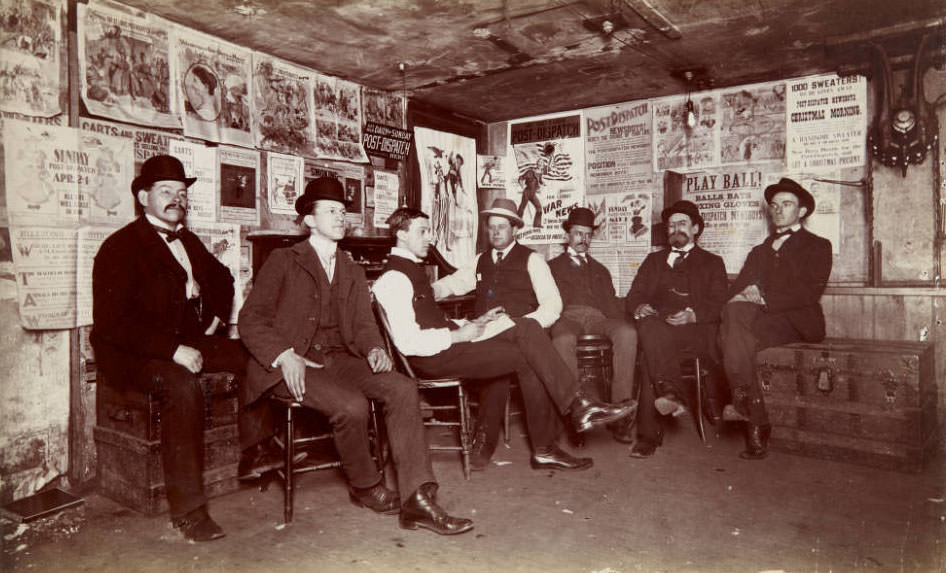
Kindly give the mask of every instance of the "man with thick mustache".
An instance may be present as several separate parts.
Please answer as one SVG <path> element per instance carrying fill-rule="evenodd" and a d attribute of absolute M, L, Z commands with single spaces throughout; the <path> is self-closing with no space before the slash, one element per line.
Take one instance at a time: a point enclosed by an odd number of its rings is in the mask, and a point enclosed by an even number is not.
<path fill-rule="evenodd" d="M 683 397 L 687 394 L 681 386 L 680 350 L 689 348 L 705 356 L 715 355 L 715 339 L 721 311 L 727 297 L 727 280 L 724 262 L 720 257 L 699 247 L 696 242 L 706 225 L 696 204 L 681 199 L 662 212 L 662 219 L 666 227 L 670 248 L 650 254 L 641 265 L 625 301 L 627 315 L 635 320 L 646 369 L 651 383 L 642 386 L 639 402 L 637 441 L 630 452 L 633 458 L 651 457 L 663 439 L 657 414 L 679 416 L 687 411 Z"/>
<path fill-rule="evenodd" d="M 209 541 L 225 535 L 207 512 L 203 483 L 204 395 L 197 376 L 202 372 L 228 371 L 239 375 L 245 371 L 247 356 L 240 342 L 215 333 L 230 319 L 234 291 L 233 278 L 229 270 L 209 253 L 199 238 L 183 226 L 187 208 L 187 190 L 197 177 L 186 177 L 181 161 L 165 154 L 146 159 L 131 186 L 140 217 L 108 237 L 95 257 L 93 272 L 93 328 L 90 339 L 105 383 L 157 394 L 161 410 L 161 454 L 171 520 L 188 541 Z M 272 434 L 272 424 L 264 410 L 249 411 L 241 407 L 238 424 L 242 446 L 250 450 Z M 242 400 L 245 384 L 239 385 Z"/>

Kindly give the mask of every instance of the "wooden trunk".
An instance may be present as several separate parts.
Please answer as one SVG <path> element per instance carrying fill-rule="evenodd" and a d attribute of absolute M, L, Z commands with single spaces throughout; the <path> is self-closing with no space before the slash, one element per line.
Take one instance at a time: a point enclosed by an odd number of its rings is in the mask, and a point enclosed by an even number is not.
<path fill-rule="evenodd" d="M 937 390 L 934 378 L 933 350 L 928 344 L 915 342 L 841 339 L 827 339 L 818 344 L 798 343 L 763 350 L 757 355 L 757 371 L 764 393 L 773 428 L 770 447 L 775 450 L 902 471 L 920 471 L 938 443 L 937 418 Z"/>

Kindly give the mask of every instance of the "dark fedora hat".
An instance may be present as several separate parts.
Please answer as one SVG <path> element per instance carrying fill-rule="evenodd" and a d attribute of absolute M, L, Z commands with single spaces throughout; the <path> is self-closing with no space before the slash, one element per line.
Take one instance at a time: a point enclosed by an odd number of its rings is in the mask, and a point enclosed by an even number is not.
<path fill-rule="evenodd" d="M 140 190 L 148 188 L 157 181 L 181 181 L 188 187 L 196 181 L 198 177 L 186 177 L 183 165 L 177 158 L 169 155 L 157 155 L 146 160 L 141 167 L 140 174 L 132 180 L 131 189 L 134 196 Z"/>
<path fill-rule="evenodd" d="M 573 225 L 585 226 L 593 229 L 598 227 L 595 223 L 595 216 L 594 212 L 587 208 L 583 207 L 576 207 L 570 211 L 567 219 L 562 224 L 563 229 L 568 232 Z"/>
<path fill-rule="evenodd" d="M 795 195 L 799 201 L 799 207 L 806 207 L 807 211 L 801 219 L 807 218 L 814 212 L 815 206 L 815 200 L 811 193 L 804 188 L 794 180 L 787 178 L 781 178 L 779 182 L 768 186 L 764 192 L 766 203 L 770 203 L 775 194 L 782 192 L 787 192 Z"/>
<path fill-rule="evenodd" d="M 699 225 L 700 229 L 700 235 L 705 229 L 705 222 L 699 211 L 698 206 L 691 201 L 683 200 L 679 200 L 669 207 L 663 210 L 661 216 L 663 223 L 667 224 L 670 216 L 676 213 L 684 214 L 688 216 L 693 224 Z"/>
<path fill-rule="evenodd" d="M 351 202 L 347 199 L 344 187 L 340 180 L 334 177 L 322 176 L 308 182 L 302 195 L 295 200 L 295 210 L 301 215 L 307 215 L 311 213 L 312 206 L 316 200 L 330 200 L 339 202 L 347 205 Z"/>
<path fill-rule="evenodd" d="M 520 227 L 524 226 L 524 222 L 519 216 L 517 212 L 515 202 L 506 198 L 496 198 L 493 202 L 490 208 L 480 211 L 480 215 L 490 216 L 492 215 L 504 217 L 510 220 L 514 226 Z"/>

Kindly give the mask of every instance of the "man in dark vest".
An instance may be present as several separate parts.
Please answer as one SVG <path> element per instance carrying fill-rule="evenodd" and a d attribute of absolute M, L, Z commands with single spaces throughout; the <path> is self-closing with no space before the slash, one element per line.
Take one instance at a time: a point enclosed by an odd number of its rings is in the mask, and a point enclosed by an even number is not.
<path fill-rule="evenodd" d="M 579 207 L 572 210 L 563 225 L 567 241 L 566 251 L 548 263 L 563 301 L 562 315 L 551 330 L 553 344 L 575 377 L 579 377 L 576 349 L 578 337 L 587 334 L 606 335 L 612 342 L 613 365 L 610 392 L 610 402 L 618 403 L 631 399 L 637 348 L 637 333 L 633 325 L 625 320 L 623 306 L 616 296 L 610 272 L 587 252 L 596 227 L 594 214 L 590 209 Z M 632 418 L 626 418 L 610 426 L 612 434 L 618 442 L 629 443 L 633 441 L 631 426 Z"/>
<path fill-rule="evenodd" d="M 531 464 L 534 469 L 580 470 L 593 466 L 591 458 L 576 458 L 559 448 L 555 442 L 557 430 L 557 412 L 540 377 L 550 378 L 550 384 L 565 387 L 571 384 L 571 379 L 563 364 L 556 360 L 547 336 L 537 322 L 527 319 L 510 319 L 498 309 L 491 310 L 472 321 L 454 321 L 447 318 L 436 302 L 422 260 L 427 254 L 430 242 L 430 226 L 427 215 L 417 209 L 399 208 L 388 218 L 389 229 L 397 241 L 389 257 L 386 269 L 373 287 L 376 297 L 389 319 L 393 341 L 420 374 L 429 377 L 454 376 L 487 384 L 481 395 L 478 429 L 471 462 L 474 469 L 485 469 L 493 452 L 498 435 L 498 423 L 490 424 L 495 416 L 482 410 L 491 403 L 483 395 L 500 391 L 503 404 L 508 390 L 507 375 L 517 374 L 526 412 L 526 421 L 533 450 Z M 550 353 L 546 363 L 534 368 L 519 349 L 523 346 L 536 347 Z M 582 412 L 596 406 L 587 404 L 575 409 L 576 424 L 595 418 Z M 501 420 L 502 409 L 496 413 Z"/>
<path fill-rule="evenodd" d="M 197 376 L 202 372 L 229 371 L 240 376 L 246 367 L 246 354 L 240 342 L 217 334 L 230 318 L 234 293 L 233 278 L 228 269 L 211 255 L 198 237 L 183 226 L 187 207 L 187 190 L 197 177 L 186 177 L 182 163 L 167 154 L 146 159 L 131 186 L 140 217 L 107 238 L 95 258 L 93 270 L 93 327 L 90 339 L 105 383 L 157 394 L 161 420 L 161 455 L 171 520 L 188 541 L 207 541 L 224 537 L 223 531 L 207 513 L 207 500 L 203 485 L 204 396 Z M 241 410 L 238 424 L 241 444 L 251 450 L 272 434 L 272 422 L 264 417 L 268 410 L 245 410 L 245 384 L 240 383 Z"/>
<path fill-rule="evenodd" d="M 657 414 L 678 416 L 686 412 L 684 397 L 687 393 L 681 386 L 680 351 L 687 348 L 710 360 L 715 356 L 716 336 L 721 310 L 727 295 L 727 278 L 723 259 L 697 246 L 696 241 L 705 228 L 705 223 L 695 203 L 683 200 L 662 211 L 662 219 L 666 227 L 670 248 L 649 254 L 640 267 L 625 301 L 627 315 L 635 319 L 650 384 L 641 388 L 636 442 L 631 451 L 631 457 L 642 458 L 651 457 L 663 439 Z"/>
<path fill-rule="evenodd" d="M 726 372 L 733 395 L 733 403 L 724 410 L 724 419 L 746 421 L 746 449 L 739 457 L 752 460 L 765 458 L 771 430 L 762 392 L 755 370 L 755 353 L 765 348 L 798 341 L 817 342 L 825 337 L 825 322 L 820 299 L 830 275 L 832 266 L 832 247 L 830 241 L 806 231 L 801 222 L 815 210 L 815 198 L 794 180 L 782 178 L 778 183 L 768 186 L 764 192 L 770 218 L 776 232 L 750 252 L 730 292 L 731 296 L 723 311 L 720 339 Z"/>
<path fill-rule="evenodd" d="M 437 487 L 427 449 L 416 384 L 411 379 L 392 371 L 392 362 L 386 351 L 371 306 L 364 271 L 347 254 L 338 252 L 337 244 L 345 235 L 346 200 L 343 185 L 333 177 L 321 177 L 308 182 L 304 194 L 296 200 L 295 208 L 310 234 L 308 239 L 288 248 L 274 250 L 260 270 L 239 317 L 241 336 L 252 357 L 247 367 L 247 380 L 254 399 L 263 399 L 270 394 L 293 399 L 325 415 L 332 425 L 335 444 L 350 485 L 350 497 L 354 504 L 385 514 L 400 513 L 400 527 L 408 529 L 425 528 L 440 534 L 460 534 L 473 528 L 471 520 L 449 516 L 436 502 Z M 405 498 L 403 504 L 397 493 L 386 488 L 370 454 L 368 432 L 369 398 L 381 402 L 400 493 Z"/>
<path fill-rule="evenodd" d="M 491 248 L 475 257 L 471 263 L 460 267 L 456 272 L 437 281 L 432 286 L 436 299 L 476 291 L 475 311 L 478 317 L 494 309 L 500 309 L 514 319 L 528 320 L 537 323 L 543 329 L 551 327 L 559 318 L 562 307 L 561 298 L 548 265 L 541 255 L 515 241 L 515 229 L 524 225 L 517 213 L 515 203 L 508 199 L 500 198 L 495 200 L 490 208 L 481 212 L 485 217 Z M 558 411 L 562 414 L 572 416 L 571 429 L 582 432 L 598 424 L 613 422 L 634 414 L 636 403 L 632 400 L 613 406 L 592 400 L 581 392 L 578 378 L 567 368 L 551 345 L 546 335 L 542 343 L 520 344 L 520 351 L 539 376 Z M 568 372 L 567 377 L 541 375 L 553 361 Z M 488 413 L 500 411 L 506 399 L 490 393 L 487 398 L 498 403 L 485 405 Z M 497 422 L 480 417 L 480 421 L 491 425 Z"/>

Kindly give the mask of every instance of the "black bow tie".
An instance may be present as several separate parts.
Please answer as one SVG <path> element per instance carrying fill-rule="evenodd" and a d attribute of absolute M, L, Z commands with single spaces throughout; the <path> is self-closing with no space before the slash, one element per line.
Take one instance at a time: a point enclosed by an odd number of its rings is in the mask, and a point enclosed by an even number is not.
<path fill-rule="evenodd" d="M 183 228 L 179 231 L 170 230 L 162 227 L 154 226 L 155 230 L 160 233 L 165 235 L 165 238 L 168 243 L 170 243 L 176 240 L 180 240 L 182 238 L 184 229 Z"/>
<path fill-rule="evenodd" d="M 682 257 L 686 256 L 688 252 L 686 250 L 678 249 L 674 249 L 671 249 L 673 253 L 677 254 Z"/>
<path fill-rule="evenodd" d="M 794 233 L 793 229 L 790 228 L 783 231 L 774 233 L 772 236 L 774 241 L 775 240 L 790 235 Z"/>

